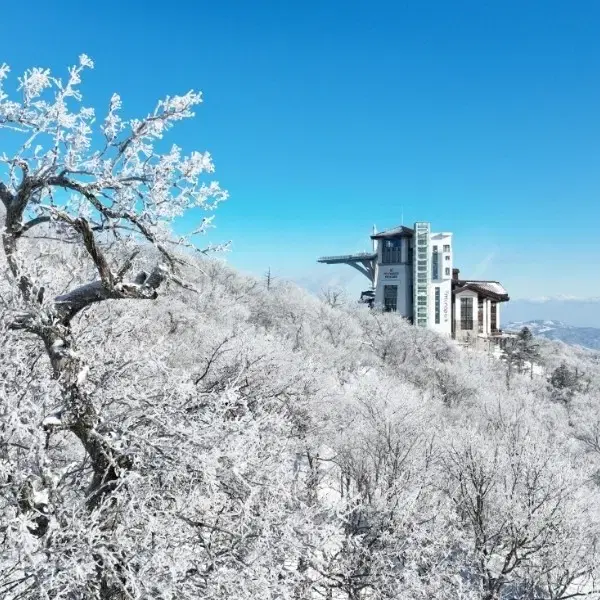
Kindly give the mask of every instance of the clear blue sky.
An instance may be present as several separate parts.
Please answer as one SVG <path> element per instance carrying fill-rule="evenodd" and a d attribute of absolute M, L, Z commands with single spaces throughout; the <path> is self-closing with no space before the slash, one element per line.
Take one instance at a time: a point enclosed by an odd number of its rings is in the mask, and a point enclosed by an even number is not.
<path fill-rule="evenodd" d="M 231 191 L 231 199 L 219 209 L 211 241 L 234 240 L 228 261 L 243 269 L 262 274 L 270 264 L 275 273 L 316 287 L 340 272 L 354 290 L 363 286 L 360 275 L 314 263 L 316 256 L 366 249 L 372 223 L 383 229 L 403 221 L 431 220 L 434 230 L 454 231 L 457 263 L 466 275 L 501 279 L 513 297 L 552 295 L 600 296 L 598 257 L 600 250 L 600 2 L 552 0 L 440 1 L 211 1 L 44 2 L 35 0 L 24 5 L 17 2 L 3 3 L 0 60 L 12 65 L 14 74 L 29 66 L 65 67 L 84 51 L 96 61 L 96 69 L 86 75 L 87 101 L 99 108 L 118 90 L 130 115 L 147 112 L 159 96 L 200 87 L 206 96 L 194 122 L 176 130 L 174 138 L 187 149 L 209 149 L 215 157 L 218 180 Z"/>

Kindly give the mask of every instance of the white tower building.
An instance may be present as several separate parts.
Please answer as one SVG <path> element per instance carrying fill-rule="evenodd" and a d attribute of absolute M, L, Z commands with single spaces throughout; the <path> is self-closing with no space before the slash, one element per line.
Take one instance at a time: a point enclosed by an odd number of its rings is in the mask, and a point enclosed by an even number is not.
<path fill-rule="evenodd" d="M 432 233 L 429 222 L 416 222 L 413 229 L 403 226 L 370 235 L 374 245 L 373 252 L 320 258 L 318 262 L 329 264 L 349 264 L 368 277 L 373 289 L 363 293 L 362 298 L 376 308 L 399 313 L 417 326 L 430 328 L 443 334 L 467 341 L 479 337 L 489 338 L 499 334 L 499 303 L 509 300 L 506 290 L 496 281 L 460 280 L 453 263 L 452 232 Z"/>
<path fill-rule="evenodd" d="M 413 230 L 403 226 L 373 235 L 372 239 L 377 240 L 377 261 L 378 267 L 374 281 L 375 305 L 380 306 L 385 310 L 398 312 L 418 326 L 426 327 L 451 335 L 452 233 L 431 233 L 430 224 L 425 222 L 416 222 Z"/>

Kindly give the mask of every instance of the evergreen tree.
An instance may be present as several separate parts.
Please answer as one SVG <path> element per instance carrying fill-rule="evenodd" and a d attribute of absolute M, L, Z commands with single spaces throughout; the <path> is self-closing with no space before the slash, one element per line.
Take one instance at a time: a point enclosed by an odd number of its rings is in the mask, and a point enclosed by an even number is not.
<path fill-rule="evenodd" d="M 511 377 L 515 366 L 519 373 L 523 373 L 527 364 L 529 364 L 530 370 L 530 376 L 533 380 L 533 372 L 535 363 L 540 360 L 539 346 L 529 328 L 524 327 L 516 337 L 507 339 L 503 347 L 504 353 L 503 357 L 507 364 L 507 388 L 510 388 Z"/>
<path fill-rule="evenodd" d="M 581 376 L 577 370 L 571 370 L 564 362 L 552 372 L 549 381 L 554 399 L 566 403 L 570 402 L 576 392 L 581 391 Z"/>
<path fill-rule="evenodd" d="M 539 348 L 539 344 L 537 344 L 531 331 L 528 327 L 523 327 L 518 336 L 518 347 L 520 366 L 520 371 L 523 371 L 526 363 L 529 363 L 530 369 L 530 377 L 533 379 L 534 364 L 540 359 Z"/>

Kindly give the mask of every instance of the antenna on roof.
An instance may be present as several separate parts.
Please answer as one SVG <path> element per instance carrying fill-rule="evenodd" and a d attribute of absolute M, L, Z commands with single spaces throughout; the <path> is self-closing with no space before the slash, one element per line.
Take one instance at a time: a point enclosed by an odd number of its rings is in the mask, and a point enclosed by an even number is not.
<path fill-rule="evenodd" d="M 377 229 L 375 224 L 374 223 L 372 230 L 372 234 L 373 236 L 377 234 Z M 373 238 L 372 243 L 373 252 L 376 252 L 376 239 L 375 241 Z"/>

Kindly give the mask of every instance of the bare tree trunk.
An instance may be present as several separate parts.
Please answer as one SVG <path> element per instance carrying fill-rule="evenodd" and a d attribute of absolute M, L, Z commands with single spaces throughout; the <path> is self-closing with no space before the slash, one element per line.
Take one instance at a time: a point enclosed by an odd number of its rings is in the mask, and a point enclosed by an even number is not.
<path fill-rule="evenodd" d="M 512 359 L 509 358 L 507 362 L 506 381 L 507 390 L 510 390 L 511 379 L 512 373 Z"/>
<path fill-rule="evenodd" d="M 131 265 L 131 259 L 127 261 L 117 275 L 111 273 L 107 262 L 95 242 L 92 231 L 84 219 L 66 221 L 82 235 L 84 245 L 95 264 L 101 277 L 99 281 L 83 285 L 58 298 L 48 307 L 42 306 L 44 290 L 37 290 L 29 276 L 22 271 L 17 257 L 18 241 L 22 233 L 21 222 L 22 212 L 14 208 L 19 196 L 14 196 L 7 209 L 3 246 L 10 271 L 16 282 L 24 302 L 32 310 L 19 313 L 11 324 L 12 329 L 24 330 L 37 335 L 42 341 L 52 366 L 53 376 L 59 383 L 63 408 L 61 412 L 61 427 L 73 433 L 80 441 L 91 462 L 93 475 L 87 491 L 86 503 L 89 510 L 106 510 L 105 499 L 118 487 L 124 473 L 132 468 L 132 458 L 114 447 L 107 438 L 98 432 L 99 416 L 85 386 L 88 367 L 76 350 L 72 339 L 71 320 L 77 313 L 94 303 L 109 299 L 130 298 L 147 299 L 156 298 L 156 290 L 165 278 L 165 271 L 158 265 L 150 275 L 142 272 L 132 282 L 122 282 L 123 277 Z M 118 560 L 111 570 L 106 569 L 104 560 L 99 553 L 95 558 L 97 566 L 101 597 L 106 600 L 121 600 L 126 598 L 125 562 Z M 20 506 L 22 510 L 35 510 L 36 507 L 27 502 L 26 490 L 22 490 Z M 47 531 L 47 522 L 41 522 L 41 516 L 34 534 L 41 538 Z M 113 517 L 106 513 L 105 520 L 110 523 Z"/>

